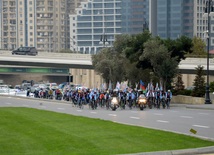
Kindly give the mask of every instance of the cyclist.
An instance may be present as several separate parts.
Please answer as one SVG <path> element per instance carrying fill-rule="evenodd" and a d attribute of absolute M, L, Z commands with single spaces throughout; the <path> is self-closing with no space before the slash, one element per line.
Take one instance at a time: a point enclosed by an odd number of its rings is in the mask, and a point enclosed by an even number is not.
<path fill-rule="evenodd" d="M 157 108 L 160 109 L 160 102 L 162 98 L 162 95 L 159 89 L 156 91 L 156 95 L 155 93 L 157 104 Z"/>
<path fill-rule="evenodd" d="M 154 94 L 151 89 L 150 91 L 148 91 L 146 95 L 148 100 L 148 104 L 150 107 L 151 108 L 153 100 Z M 150 104 L 150 102 L 151 102 L 151 103 Z"/>
<path fill-rule="evenodd" d="M 167 93 L 166 91 L 166 95 L 167 105 L 167 109 L 171 108 L 170 107 L 170 103 L 172 96 L 172 94 L 170 90 L 169 89 Z"/>
<path fill-rule="evenodd" d="M 134 93 L 131 91 L 130 90 L 127 94 L 127 99 L 130 109 L 132 109 L 132 103 L 135 97 Z"/>
<path fill-rule="evenodd" d="M 106 94 L 105 93 L 106 106 L 107 110 L 109 108 L 111 99 L 111 96 L 108 90 Z"/>

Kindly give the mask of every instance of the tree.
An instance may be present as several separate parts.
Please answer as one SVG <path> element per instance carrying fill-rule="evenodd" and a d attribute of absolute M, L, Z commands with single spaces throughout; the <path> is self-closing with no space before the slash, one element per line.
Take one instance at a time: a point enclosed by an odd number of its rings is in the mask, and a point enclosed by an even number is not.
<path fill-rule="evenodd" d="M 195 86 L 193 90 L 193 96 L 198 97 L 203 97 L 205 94 L 206 89 L 205 82 L 205 77 L 204 77 L 206 74 L 203 69 L 204 67 L 200 65 L 194 69 L 196 69 L 196 77 L 195 77 L 193 85 Z"/>
<path fill-rule="evenodd" d="M 169 38 L 165 40 L 162 41 L 164 45 L 168 48 L 168 52 L 172 53 L 171 54 L 172 59 L 173 57 L 177 57 L 177 61 L 178 63 L 182 60 L 186 59 L 186 56 L 184 56 L 188 53 L 192 53 L 193 52 L 192 50 L 193 44 L 192 39 L 184 35 L 180 36 L 182 37 L 175 39 L 177 40 L 173 40 Z"/>
<path fill-rule="evenodd" d="M 123 81 L 123 80 L 125 76 L 125 69 L 123 63 L 124 65 L 124 59 L 119 59 L 121 58 L 117 57 L 116 53 L 113 48 L 108 47 L 108 48 L 101 49 L 98 54 L 94 55 L 92 55 L 92 62 L 93 68 L 94 68 L 96 72 L 100 73 L 107 83 L 108 83 L 110 79 L 113 85 L 116 85 L 116 82 L 119 81 L 119 82 Z"/>
<path fill-rule="evenodd" d="M 182 73 L 181 69 L 178 73 L 175 84 L 175 94 L 176 94 L 180 91 L 184 90 L 185 86 L 184 88 L 184 83 L 182 79 Z"/>
<path fill-rule="evenodd" d="M 167 47 L 162 44 L 160 40 L 151 40 L 145 43 L 144 42 L 145 50 L 144 48 L 144 53 L 141 55 L 140 60 L 148 60 L 151 65 L 156 76 L 160 78 L 161 81 L 163 81 L 165 91 L 167 87 L 165 86 L 169 84 L 171 86 L 172 79 L 174 78 L 177 73 L 178 64 L 177 59 L 177 57 L 171 58 L 171 53 L 169 53 Z"/>
<path fill-rule="evenodd" d="M 146 59 L 142 60 L 139 59 L 142 54 L 143 54 L 144 48 L 144 43 L 151 39 L 151 33 L 147 30 L 146 29 L 143 33 L 135 35 L 133 35 L 129 38 L 127 40 L 126 44 L 126 48 L 124 50 L 126 58 L 128 58 L 131 63 L 135 63 L 136 61 L 136 67 L 144 69 L 151 68 L 151 64 Z"/>
<path fill-rule="evenodd" d="M 201 38 L 197 38 L 195 35 L 193 38 L 193 42 L 192 40 L 194 46 L 192 47 L 192 51 L 194 52 L 188 54 L 192 55 L 207 55 L 206 50 L 205 52 L 206 43 L 204 42 L 203 41 Z"/>
<path fill-rule="evenodd" d="M 131 38 L 131 36 L 127 34 L 120 34 L 115 36 L 115 40 L 113 44 L 113 47 L 115 48 L 115 52 L 116 50 L 118 54 L 121 54 L 126 47 L 127 43 L 127 40 Z"/>
<path fill-rule="evenodd" d="M 126 69 L 126 78 L 131 84 L 132 88 L 136 88 L 135 83 L 139 83 L 139 87 L 140 85 L 140 80 L 142 80 L 143 81 L 145 86 L 147 86 L 148 82 L 149 84 L 150 82 L 151 77 L 152 79 L 151 70 L 149 69 L 142 70 L 142 69 L 136 67 L 136 63 L 131 64 L 128 59 L 126 59 L 126 63 L 124 64 Z"/>

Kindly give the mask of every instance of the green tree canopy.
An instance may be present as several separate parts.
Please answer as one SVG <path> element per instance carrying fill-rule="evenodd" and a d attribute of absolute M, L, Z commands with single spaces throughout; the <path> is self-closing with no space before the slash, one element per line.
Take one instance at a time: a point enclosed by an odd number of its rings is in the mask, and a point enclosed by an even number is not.
<path fill-rule="evenodd" d="M 119 59 L 121 58 L 117 57 L 116 53 L 113 48 L 108 47 L 108 48 L 101 49 L 96 55 L 92 55 L 92 62 L 93 68 L 94 68 L 96 72 L 100 73 L 107 83 L 108 83 L 110 79 L 112 83 L 114 86 L 118 80 L 120 82 L 124 80 L 125 76 L 125 69 L 123 63 L 124 65 L 124 59 Z"/>
<path fill-rule="evenodd" d="M 192 41 L 193 43 L 192 51 L 194 52 L 188 54 L 192 55 L 206 55 L 207 54 L 205 50 L 206 44 L 202 39 L 195 36 L 194 36 Z"/>

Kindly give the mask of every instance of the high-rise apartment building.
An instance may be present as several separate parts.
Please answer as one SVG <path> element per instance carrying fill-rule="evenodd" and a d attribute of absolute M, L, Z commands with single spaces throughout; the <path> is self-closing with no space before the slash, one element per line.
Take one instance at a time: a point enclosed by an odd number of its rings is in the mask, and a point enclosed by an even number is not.
<path fill-rule="evenodd" d="M 59 51 L 62 49 L 70 49 L 70 27 L 69 14 L 75 13 L 75 8 L 79 5 L 82 0 L 0 0 L 0 38 L 1 42 L 0 45 L 1 49 L 12 49 L 17 48 L 21 46 L 34 46 L 40 51 L 48 51 L 52 52 L 55 51 Z"/>
<path fill-rule="evenodd" d="M 76 51 L 80 51 L 84 53 L 88 53 L 95 54 L 101 49 L 105 46 L 112 46 L 115 36 L 114 35 L 127 33 L 128 34 L 135 34 L 142 33 L 143 29 L 143 26 L 146 22 L 149 23 L 149 0 L 88 0 L 81 3 L 80 7 L 76 9 L 77 13 L 70 16 L 70 26 L 71 46 L 71 50 Z M 101 41 L 106 40 L 108 44 L 103 45 Z"/>

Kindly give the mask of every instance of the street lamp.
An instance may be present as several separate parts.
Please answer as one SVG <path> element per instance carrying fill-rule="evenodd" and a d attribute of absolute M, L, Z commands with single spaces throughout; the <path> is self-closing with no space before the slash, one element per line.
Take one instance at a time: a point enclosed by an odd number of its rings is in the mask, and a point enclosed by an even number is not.
<path fill-rule="evenodd" d="M 106 46 L 109 44 L 107 39 L 107 35 L 104 34 L 102 35 L 101 36 L 99 44 L 103 44 L 103 46 L 104 48 L 106 44 Z"/>
<path fill-rule="evenodd" d="M 207 38 L 207 43 L 208 41 L 207 46 L 207 80 L 206 93 L 205 104 L 212 104 L 210 99 L 209 90 L 209 42 L 210 42 L 209 38 L 210 34 L 209 36 L 210 31 L 209 33 L 210 27 L 210 16 L 214 14 L 213 9 L 213 4 L 212 0 L 207 0 L 206 3 L 204 17 L 207 16 L 208 16 L 208 23 Z"/>
<path fill-rule="evenodd" d="M 148 30 L 148 25 L 146 21 L 143 25 L 143 31 L 146 30 Z"/>

